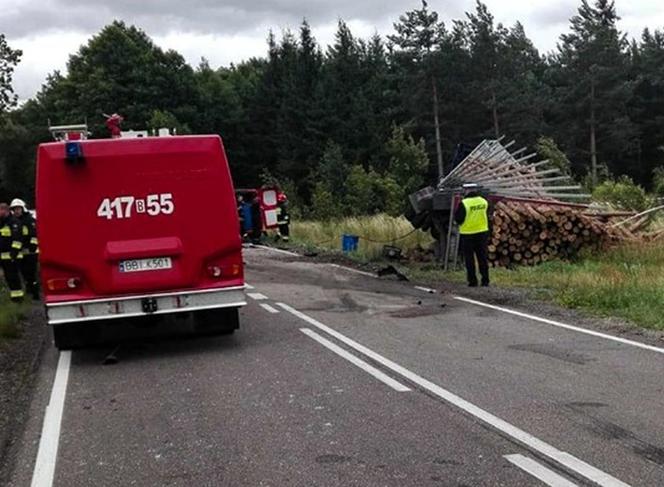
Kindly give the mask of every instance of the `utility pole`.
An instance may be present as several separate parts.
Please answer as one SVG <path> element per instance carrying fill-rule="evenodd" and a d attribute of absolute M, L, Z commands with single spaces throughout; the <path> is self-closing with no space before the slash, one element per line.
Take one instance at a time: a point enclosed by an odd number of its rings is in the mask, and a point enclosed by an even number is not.
<path fill-rule="evenodd" d="M 597 158 L 596 135 L 596 124 L 595 101 L 595 81 L 594 76 L 591 76 L 590 110 L 590 145 L 591 167 L 591 180 L 593 188 L 596 187 L 598 182 L 597 177 Z"/>
<path fill-rule="evenodd" d="M 438 173 L 440 180 L 444 175 L 444 171 L 442 155 L 441 142 L 440 130 L 439 115 L 439 107 L 437 91 L 436 80 L 435 76 L 432 76 L 432 85 L 433 99 L 434 115 L 435 131 Z"/>

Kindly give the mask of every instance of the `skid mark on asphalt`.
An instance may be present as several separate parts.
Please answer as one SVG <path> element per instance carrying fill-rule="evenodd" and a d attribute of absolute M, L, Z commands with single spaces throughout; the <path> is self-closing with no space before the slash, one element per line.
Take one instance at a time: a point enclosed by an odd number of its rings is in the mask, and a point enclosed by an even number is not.
<path fill-rule="evenodd" d="M 566 479 L 560 475 L 545 467 L 532 459 L 519 454 L 514 454 L 512 455 L 506 455 L 503 457 L 513 464 L 544 483 L 552 487 L 578 487 L 576 484 Z"/>
<path fill-rule="evenodd" d="M 603 487 L 629 487 L 629 485 L 601 470 L 561 450 L 526 432 L 434 383 L 420 376 L 353 340 L 311 317 L 283 303 L 277 303 L 278 306 L 336 339 L 394 372 L 403 378 L 462 410 L 526 447 L 543 455 L 572 471 Z"/>
<path fill-rule="evenodd" d="M 405 392 L 410 391 L 410 389 L 371 365 L 333 343 L 312 330 L 307 328 L 301 328 L 300 331 L 341 357 L 355 365 L 398 392 Z"/>
<path fill-rule="evenodd" d="M 535 343 L 531 344 L 521 344 L 511 345 L 507 347 L 512 350 L 528 352 L 542 355 L 569 363 L 580 365 L 584 365 L 591 362 L 596 361 L 596 359 L 583 354 L 567 350 L 548 343 Z"/>

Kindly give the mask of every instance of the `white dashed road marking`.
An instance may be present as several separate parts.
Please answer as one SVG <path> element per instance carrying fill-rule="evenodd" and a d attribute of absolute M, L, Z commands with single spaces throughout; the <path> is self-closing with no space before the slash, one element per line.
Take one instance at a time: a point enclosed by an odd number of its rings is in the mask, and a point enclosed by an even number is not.
<path fill-rule="evenodd" d="M 248 294 L 246 295 L 255 300 L 265 300 L 269 299 L 268 297 L 263 294 L 259 293 L 246 293 Z"/>
<path fill-rule="evenodd" d="M 283 303 L 277 303 L 279 307 L 319 329 L 406 379 L 424 389 L 507 435 L 523 445 L 547 457 L 603 487 L 629 487 L 629 485 L 601 470 L 579 459 L 568 453 L 564 452 L 492 414 L 447 390 L 388 359 L 307 315 Z"/>
<path fill-rule="evenodd" d="M 347 360 L 398 392 L 406 392 L 411 390 L 402 384 L 393 379 L 381 371 L 350 353 L 308 328 L 301 328 L 300 331 L 343 358 Z"/>
<path fill-rule="evenodd" d="M 270 313 L 275 314 L 279 313 L 279 310 L 276 309 L 268 304 L 262 303 L 259 305 L 264 309 Z"/>
<path fill-rule="evenodd" d="M 547 485 L 554 487 L 578 487 L 578 485 L 572 482 L 528 457 L 518 454 L 504 456 L 508 461 L 531 475 Z"/>

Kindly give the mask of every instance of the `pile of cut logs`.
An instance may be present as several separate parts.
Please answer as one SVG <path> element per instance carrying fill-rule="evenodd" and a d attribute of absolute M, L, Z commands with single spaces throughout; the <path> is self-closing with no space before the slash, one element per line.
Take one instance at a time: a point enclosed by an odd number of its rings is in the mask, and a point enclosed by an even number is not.
<path fill-rule="evenodd" d="M 568 259 L 574 256 L 583 248 L 598 249 L 616 242 L 633 240 L 638 241 L 658 239 L 662 237 L 662 231 L 650 234 L 639 233 L 645 222 L 640 219 L 629 225 L 613 225 L 613 218 L 625 216 L 618 214 L 594 214 L 585 209 L 555 204 L 539 204 L 527 202 L 503 201 L 496 204 L 492 219 L 492 233 L 488 248 L 490 261 L 493 266 L 508 267 L 519 265 L 534 265 L 554 259 Z"/>

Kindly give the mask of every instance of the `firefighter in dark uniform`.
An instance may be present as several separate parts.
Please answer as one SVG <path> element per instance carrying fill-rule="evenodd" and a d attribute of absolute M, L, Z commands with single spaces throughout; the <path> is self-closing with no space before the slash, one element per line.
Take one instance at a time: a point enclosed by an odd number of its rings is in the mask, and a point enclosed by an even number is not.
<path fill-rule="evenodd" d="M 285 242 L 289 242 L 289 234 L 290 216 L 288 212 L 288 201 L 286 195 L 283 193 L 279 193 L 278 196 L 277 217 L 278 231 L 279 238 Z"/>
<path fill-rule="evenodd" d="M 20 224 L 11 214 L 9 206 L 5 203 L 0 203 L 0 263 L 10 295 L 10 299 L 15 302 L 19 302 L 23 300 L 24 294 L 19 271 L 19 262 L 22 258 L 22 240 Z"/>
<path fill-rule="evenodd" d="M 255 195 L 251 201 L 250 205 L 251 225 L 249 233 L 250 234 L 251 242 L 255 244 L 259 244 L 261 240 L 263 233 L 263 221 L 262 216 L 261 201 L 259 196 Z"/>
<path fill-rule="evenodd" d="M 33 216 L 28 211 L 24 201 L 17 198 L 12 201 L 10 205 L 13 215 L 20 225 L 21 229 L 22 245 L 22 258 L 19 262 L 19 269 L 26 287 L 26 291 L 37 301 L 39 298 L 39 288 L 37 276 L 38 255 L 39 251 L 36 226 L 36 222 Z"/>
<path fill-rule="evenodd" d="M 478 282 L 476 273 L 475 258 L 478 263 L 482 286 L 489 286 L 488 244 L 490 231 L 489 218 L 489 202 L 480 195 L 478 184 L 465 184 L 464 189 L 464 196 L 455 213 L 455 220 L 459 226 L 460 244 L 464 255 L 468 286 L 477 288 Z"/>

